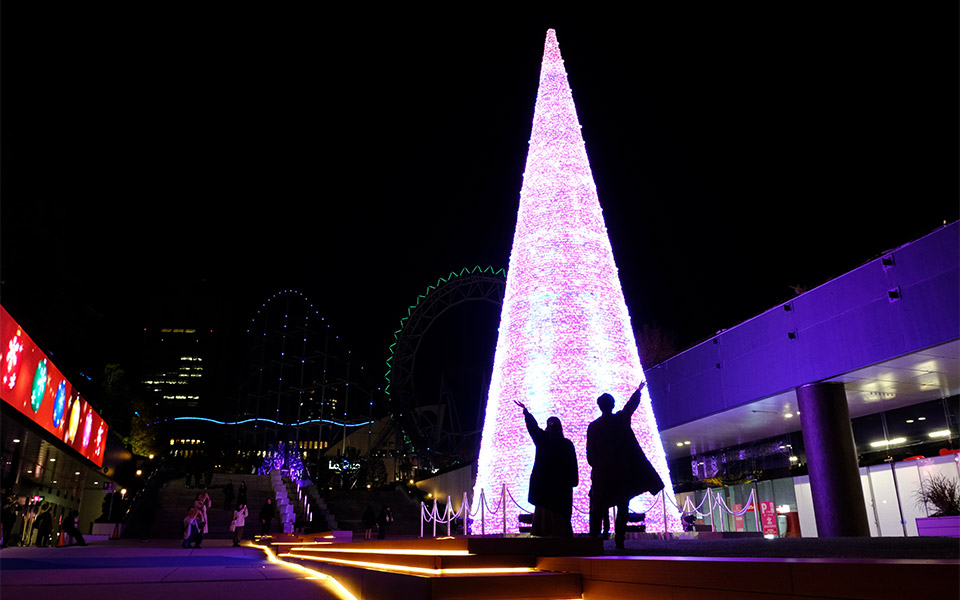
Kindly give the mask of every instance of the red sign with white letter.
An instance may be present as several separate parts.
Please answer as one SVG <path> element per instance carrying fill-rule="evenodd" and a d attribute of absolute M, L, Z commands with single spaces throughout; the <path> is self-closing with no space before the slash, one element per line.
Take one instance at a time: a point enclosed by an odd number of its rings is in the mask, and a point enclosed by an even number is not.
<path fill-rule="evenodd" d="M 777 516 L 774 501 L 763 501 L 759 503 L 761 514 L 761 523 L 764 535 L 778 535 Z"/>

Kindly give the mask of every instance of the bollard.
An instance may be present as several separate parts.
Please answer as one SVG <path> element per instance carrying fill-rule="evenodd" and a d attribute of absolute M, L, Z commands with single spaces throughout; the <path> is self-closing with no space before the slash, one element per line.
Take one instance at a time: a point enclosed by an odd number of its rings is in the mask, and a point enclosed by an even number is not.
<path fill-rule="evenodd" d="M 716 531 L 717 527 L 717 523 L 713 518 L 713 492 L 710 491 L 710 488 L 707 488 L 707 506 L 710 510 L 710 530 Z"/>
<path fill-rule="evenodd" d="M 503 536 L 506 537 L 507 533 L 507 524 L 506 497 L 506 487 L 504 482 L 502 485 L 501 503 L 503 526 Z"/>
<path fill-rule="evenodd" d="M 668 533 L 668 525 L 667 508 L 666 504 L 667 500 L 666 495 L 666 487 L 661 491 L 662 495 L 663 511 L 664 533 Z"/>
<path fill-rule="evenodd" d="M 448 497 L 445 509 L 445 513 L 444 518 L 446 519 L 448 531 L 447 532 L 447 537 L 451 536 L 452 509 L 451 504 L 451 498 L 448 494 Z"/>
<path fill-rule="evenodd" d="M 485 515 L 484 511 L 485 497 L 484 492 L 485 491 L 481 490 L 480 503 L 481 527 L 481 535 L 485 535 Z"/>

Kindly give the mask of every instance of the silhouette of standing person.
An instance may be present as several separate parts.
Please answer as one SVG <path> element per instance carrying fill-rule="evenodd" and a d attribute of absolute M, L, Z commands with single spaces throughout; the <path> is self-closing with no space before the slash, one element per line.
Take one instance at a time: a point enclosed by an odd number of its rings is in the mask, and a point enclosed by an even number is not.
<path fill-rule="evenodd" d="M 271 523 L 276 513 L 275 507 L 272 502 L 272 499 L 267 498 L 258 516 L 261 527 L 260 535 L 264 536 L 269 535 Z"/>
<path fill-rule="evenodd" d="M 614 397 L 605 393 L 598 398 L 597 403 L 602 413 L 600 417 L 589 424 L 587 431 L 587 459 L 592 469 L 592 485 L 590 495 L 590 536 L 599 536 L 604 513 L 613 505 L 617 508 L 615 527 L 615 541 L 617 549 L 623 549 L 628 515 L 628 505 L 631 498 L 645 492 L 655 494 L 664 488 L 664 483 L 645 455 L 631 428 L 631 419 L 640 402 L 644 381 L 632 395 L 621 411 L 613 413 Z"/>
<path fill-rule="evenodd" d="M 367 505 L 362 517 L 362 524 L 364 531 L 364 539 L 369 541 L 372 537 L 372 531 L 375 526 L 377 526 L 377 517 L 371 505 Z"/>
<path fill-rule="evenodd" d="M 247 486 L 244 480 L 240 482 L 237 498 L 237 503 L 238 507 L 240 504 L 247 505 Z"/>
<path fill-rule="evenodd" d="M 514 402 L 523 409 L 526 427 L 536 447 L 535 461 L 530 478 L 528 500 L 535 508 L 532 527 L 532 535 L 539 536 L 572 537 L 571 517 L 572 511 L 572 490 L 579 484 L 579 477 L 576 454 L 573 444 L 570 440 L 563 437 L 562 425 L 558 417 L 549 417 L 546 422 L 546 430 L 541 429 L 532 415 L 521 402 Z"/>
<path fill-rule="evenodd" d="M 35 527 L 38 533 L 36 543 L 37 547 L 48 547 L 50 543 L 50 539 L 53 528 L 53 519 L 50 505 L 44 502 L 35 522 Z"/>
<path fill-rule="evenodd" d="M 234 497 L 234 488 L 231 480 L 228 479 L 227 484 L 223 487 L 224 503 L 224 510 L 228 510 L 232 508 Z"/>
<path fill-rule="evenodd" d="M 384 505 L 380 513 L 377 518 L 378 532 L 378 539 L 385 539 L 388 526 L 395 520 L 390 506 Z"/>

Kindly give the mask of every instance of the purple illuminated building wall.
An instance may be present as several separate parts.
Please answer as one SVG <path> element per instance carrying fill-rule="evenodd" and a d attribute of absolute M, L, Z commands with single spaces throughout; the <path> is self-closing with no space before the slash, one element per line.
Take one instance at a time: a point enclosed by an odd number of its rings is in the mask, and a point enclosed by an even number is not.
<path fill-rule="evenodd" d="M 503 484 L 509 492 L 506 505 L 508 530 L 517 531 L 517 514 L 532 510 L 526 499 L 535 450 L 515 401 L 524 403 L 543 428 L 548 417 L 556 416 L 562 421 L 564 435 L 573 441 L 578 455 L 580 484 L 574 491 L 573 527 L 576 532 L 588 531 L 590 468 L 586 460 L 585 444 L 587 425 L 600 415 L 595 399 L 606 391 L 614 395 L 619 411 L 644 376 L 566 74 L 554 30 L 548 30 L 506 287 L 492 377 L 487 403 L 474 494 L 475 510 L 482 490 L 486 493 L 488 510 L 498 504 Z M 667 484 L 667 494 L 673 499 L 665 455 L 646 389 L 632 424 L 646 454 Z M 649 531 L 663 531 L 663 505 L 656 503 L 646 519 Z M 630 509 L 637 511 L 650 507 L 654 499 L 646 495 L 635 498 Z M 680 523 L 674 510 L 669 510 L 670 530 L 680 531 Z M 492 531 L 502 516 L 486 524 Z"/>

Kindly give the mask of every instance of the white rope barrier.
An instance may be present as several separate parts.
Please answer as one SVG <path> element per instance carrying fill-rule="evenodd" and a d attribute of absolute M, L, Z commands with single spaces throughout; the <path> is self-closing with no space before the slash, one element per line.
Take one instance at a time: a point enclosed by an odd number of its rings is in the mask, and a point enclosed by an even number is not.
<path fill-rule="evenodd" d="M 485 490 L 481 490 L 476 511 L 471 510 L 468 494 L 464 493 L 459 508 L 454 511 L 451 498 L 449 495 L 442 516 L 439 512 L 437 498 L 434 499 L 432 508 L 428 509 L 426 503 L 421 502 L 421 537 L 423 537 L 425 523 L 433 523 L 433 534 L 436 538 L 437 523 L 447 525 L 447 536 L 451 535 L 453 521 L 462 518 L 464 522 L 464 533 L 468 530 L 468 522 L 480 514 L 481 535 L 485 535 L 485 521 L 487 516 L 502 514 L 503 534 L 507 533 L 507 517 L 505 504 L 508 498 L 523 513 L 533 513 L 533 509 L 521 505 L 514 497 L 511 491 L 503 484 L 497 504 L 492 508 L 488 506 Z M 759 530 L 759 504 L 756 497 L 756 490 L 752 490 L 743 508 L 735 511 L 730 508 L 719 491 L 708 489 L 698 505 L 694 506 L 689 496 L 685 499 L 682 508 L 663 491 L 651 497 L 650 504 L 637 512 L 645 514 L 650 512 L 661 503 L 663 507 L 665 531 L 668 531 L 667 499 L 681 516 L 695 514 L 698 519 L 710 518 L 711 524 L 716 529 L 717 512 L 720 518 L 720 530 L 724 531 L 724 513 L 735 517 L 742 516 L 753 509 L 758 532 Z M 574 505 L 573 509 L 582 514 L 589 515 L 589 511 Z M 705 502 L 708 504 L 708 512 L 700 512 Z"/>
<path fill-rule="evenodd" d="M 517 508 L 527 513 L 531 513 L 535 510 L 526 508 L 520 505 L 512 495 L 508 488 L 507 493 L 510 499 Z"/>

